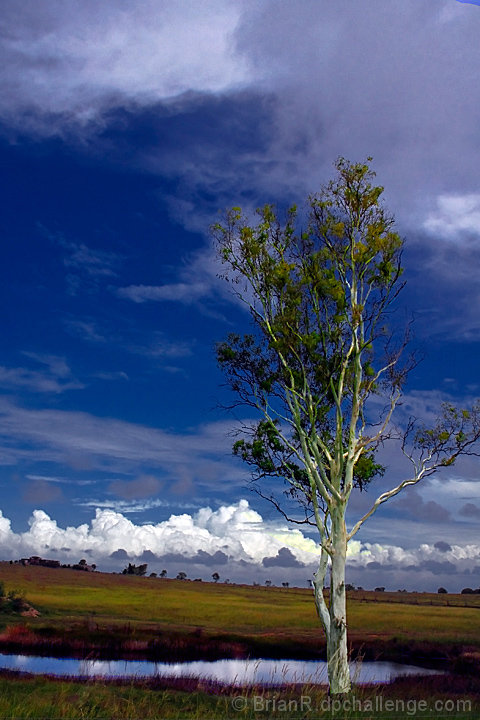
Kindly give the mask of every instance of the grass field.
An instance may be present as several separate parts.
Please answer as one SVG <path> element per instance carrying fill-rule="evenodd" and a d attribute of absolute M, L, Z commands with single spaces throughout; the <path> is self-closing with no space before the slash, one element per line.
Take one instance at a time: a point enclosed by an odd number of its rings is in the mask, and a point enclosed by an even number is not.
<path fill-rule="evenodd" d="M 200 629 L 208 635 L 225 635 L 238 637 L 273 636 L 284 639 L 311 638 L 321 641 L 322 635 L 310 590 L 297 588 L 268 588 L 170 580 L 15 565 L 0 562 L 0 581 L 4 582 L 6 590 L 14 589 L 21 592 L 40 613 L 39 618 L 28 618 L 27 624 L 32 630 L 48 627 L 59 632 L 81 623 L 92 630 L 106 626 L 125 627 L 140 637 L 164 630 L 190 633 Z M 449 644 L 454 643 L 480 648 L 480 595 L 456 595 L 373 592 L 356 591 L 348 594 L 348 618 L 350 636 L 360 641 L 373 640 Z M 9 624 L 9 618 L 0 616 L 0 627 Z"/>
<path fill-rule="evenodd" d="M 325 643 L 309 589 L 267 588 L 169 580 L 15 565 L 0 562 L 0 579 L 7 590 L 19 590 L 41 615 L 32 618 L 0 613 L 0 644 L 17 643 L 17 649 L 56 654 L 76 648 L 80 654 L 110 648 L 119 655 L 158 653 L 162 650 L 175 656 L 242 655 L 301 657 L 321 656 Z M 480 595 L 453 595 L 398 593 L 379 593 L 355 591 L 348 596 L 349 635 L 353 648 L 361 649 L 366 656 L 419 661 L 434 657 L 447 657 L 451 665 L 466 672 L 447 685 L 436 678 L 398 682 L 383 688 L 358 688 L 358 697 L 367 700 L 381 697 L 404 700 L 427 699 L 429 703 L 468 699 L 472 704 L 470 710 L 449 711 L 445 717 L 480 718 L 480 683 L 478 679 L 478 659 L 480 655 Z M 42 678 L 15 678 L 4 674 L 0 679 L 0 718 L 151 718 L 296 717 L 294 704 L 287 713 L 280 700 L 296 702 L 304 691 L 294 687 L 275 691 L 245 690 L 246 706 L 241 713 L 232 706 L 232 698 L 240 692 L 218 687 L 205 688 L 205 682 L 184 688 L 185 681 L 174 687 L 131 684 L 87 683 L 46 680 Z M 298 717 L 332 717 L 321 710 L 327 698 L 325 688 L 309 688 L 313 711 L 299 712 Z M 396 718 L 393 713 L 342 713 L 337 717 Z M 441 717 L 437 710 L 430 715 L 418 711 L 397 717 Z M 253 696 L 257 691 L 266 701 L 255 710 Z"/>

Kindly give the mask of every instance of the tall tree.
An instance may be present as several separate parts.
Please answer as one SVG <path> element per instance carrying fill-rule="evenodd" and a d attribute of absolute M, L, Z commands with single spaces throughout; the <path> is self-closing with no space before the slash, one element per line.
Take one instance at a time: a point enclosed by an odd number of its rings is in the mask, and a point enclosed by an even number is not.
<path fill-rule="evenodd" d="M 336 164 L 336 177 L 309 199 L 309 217 L 302 232 L 297 231 L 297 209 L 292 206 L 283 225 L 270 204 L 257 211 L 258 220 L 251 224 L 237 207 L 228 212 L 225 221 L 212 227 L 225 273 L 237 295 L 248 305 L 253 321 L 253 333 L 242 336 L 233 334 L 217 346 L 217 358 L 239 402 L 257 410 L 258 419 L 234 445 L 234 452 L 251 466 L 253 486 L 290 520 L 316 525 L 319 535 L 319 563 L 313 583 L 316 608 L 326 636 L 330 693 L 339 694 L 350 691 L 347 643 L 345 572 L 347 544 L 378 507 L 406 487 L 454 462 L 459 454 L 473 452 L 472 446 L 480 434 L 480 406 L 468 411 L 446 405 L 433 427 L 421 427 L 411 420 L 401 439 L 401 448 L 411 462 L 411 473 L 399 484 L 378 496 L 367 513 L 347 530 L 345 513 L 353 490 L 362 490 L 385 470 L 376 459 L 377 448 L 392 435 L 392 416 L 412 361 L 400 358 L 407 340 L 385 327 L 394 301 L 403 286 L 401 260 L 402 240 L 394 230 L 394 221 L 381 202 L 382 187 L 375 185 L 369 162 L 352 164 L 341 157 Z M 268 491 L 273 477 L 284 479 L 284 496 Z M 292 500 L 303 508 L 303 516 L 291 517 Z M 330 592 L 326 600 L 323 591 L 330 566 Z M 374 414 L 381 397 L 383 410 Z"/>

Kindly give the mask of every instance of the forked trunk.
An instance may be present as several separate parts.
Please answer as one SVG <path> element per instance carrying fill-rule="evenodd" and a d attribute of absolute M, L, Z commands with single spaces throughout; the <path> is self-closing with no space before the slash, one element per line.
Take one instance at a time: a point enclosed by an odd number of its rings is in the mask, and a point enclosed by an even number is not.
<path fill-rule="evenodd" d="M 334 549 L 331 561 L 331 575 L 329 613 L 330 620 L 327 641 L 327 659 L 330 694 L 334 695 L 349 693 L 351 688 L 347 641 L 346 602 L 345 577 L 345 569 L 347 544 L 344 514 L 340 508 L 336 508 L 331 514 L 332 524 L 331 530 L 332 536 L 332 545 Z"/>

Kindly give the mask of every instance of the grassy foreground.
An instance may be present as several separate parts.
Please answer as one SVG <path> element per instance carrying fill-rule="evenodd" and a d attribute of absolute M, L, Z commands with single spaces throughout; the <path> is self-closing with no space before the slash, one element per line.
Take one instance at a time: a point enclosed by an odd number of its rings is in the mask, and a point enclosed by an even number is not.
<path fill-rule="evenodd" d="M 365 656 L 420 662 L 442 656 L 458 674 L 446 683 L 444 677 L 404 678 L 384 687 L 356 687 L 353 704 L 347 708 L 332 708 L 324 687 L 240 690 L 194 680 L 129 682 L 80 682 L 0 674 L 0 718 L 214 718 L 303 717 L 376 718 L 417 717 L 480 718 L 480 682 L 477 677 L 480 654 L 480 596 L 397 593 L 352 592 L 348 596 L 349 634 L 353 649 L 360 649 Z M 8 590 L 19 590 L 40 614 L 37 618 L 0 613 L 0 647 L 13 650 L 49 654 L 109 655 L 171 659 L 224 656 L 322 657 L 324 642 L 309 589 L 257 588 L 246 586 L 220 585 L 14 565 L 0 562 L 0 579 Z"/>
<path fill-rule="evenodd" d="M 253 688 L 243 689 L 210 685 L 192 680 L 165 687 L 160 683 L 66 682 L 42 678 L 16 679 L 0 677 L 0 718 L 20 720 L 47 718 L 51 720 L 105 719 L 144 720 L 173 719 L 252 720 L 256 718 L 315 719 L 332 718 L 374 720 L 391 720 L 409 718 L 448 718 L 476 720 L 480 717 L 480 684 L 478 680 L 463 678 L 447 690 L 443 676 L 438 678 L 400 680 L 385 686 L 357 687 L 343 705 L 329 698 L 325 688 L 308 686 L 293 686 L 276 689 Z"/>

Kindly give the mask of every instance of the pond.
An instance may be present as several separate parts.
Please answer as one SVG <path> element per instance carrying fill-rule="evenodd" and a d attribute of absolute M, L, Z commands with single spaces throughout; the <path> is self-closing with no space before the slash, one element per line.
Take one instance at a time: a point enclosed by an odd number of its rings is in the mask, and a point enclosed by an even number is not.
<path fill-rule="evenodd" d="M 0 668 L 28 672 L 36 674 L 46 673 L 61 676 L 90 677 L 98 676 L 124 678 L 161 676 L 168 677 L 196 677 L 236 685 L 261 684 L 279 685 L 285 683 L 306 683 L 325 684 L 327 680 L 327 671 L 326 662 L 321 661 L 277 660 L 267 659 L 200 661 L 176 663 L 166 663 L 126 660 L 79 660 L 79 659 L 0 654 Z M 351 664 L 352 679 L 357 683 L 387 682 L 401 675 L 438 674 L 440 671 L 396 663 L 375 661 Z"/>

